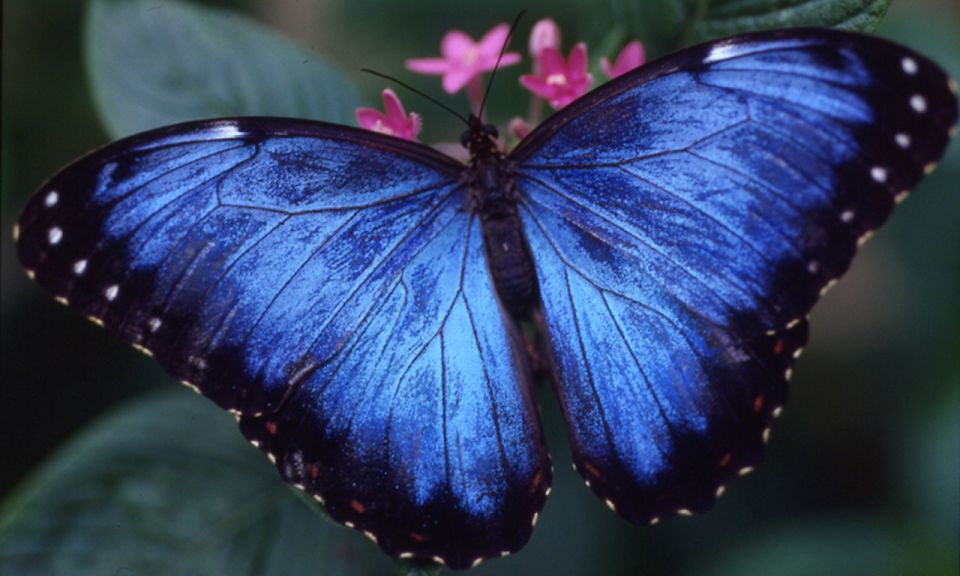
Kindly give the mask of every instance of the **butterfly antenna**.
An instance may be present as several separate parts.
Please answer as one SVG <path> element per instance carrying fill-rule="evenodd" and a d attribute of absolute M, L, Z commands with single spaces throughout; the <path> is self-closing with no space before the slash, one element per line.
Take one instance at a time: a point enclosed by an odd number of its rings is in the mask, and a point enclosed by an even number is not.
<path fill-rule="evenodd" d="M 477 117 L 482 119 L 486 102 L 492 87 L 494 78 L 503 56 L 521 19 L 527 10 L 522 10 L 515 18 L 513 23 L 500 51 L 494 69 L 492 70 L 490 79 L 488 83 L 478 112 Z"/>
<path fill-rule="evenodd" d="M 390 81 L 420 96 L 449 112 L 469 127 L 469 121 L 461 114 L 432 97 L 404 82 L 392 76 L 367 68 L 361 68 L 361 71 Z"/>

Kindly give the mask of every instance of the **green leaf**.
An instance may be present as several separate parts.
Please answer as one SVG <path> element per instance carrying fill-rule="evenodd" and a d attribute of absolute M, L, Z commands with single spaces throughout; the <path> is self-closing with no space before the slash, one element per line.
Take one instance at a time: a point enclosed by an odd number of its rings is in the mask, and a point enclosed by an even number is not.
<path fill-rule="evenodd" d="M 397 562 L 397 567 L 396 572 L 397 576 L 438 576 L 443 572 L 444 568 L 442 565 L 430 562 L 411 560 L 402 560 Z"/>
<path fill-rule="evenodd" d="M 610 0 L 611 26 L 626 28 L 629 37 L 642 39 L 652 57 L 706 40 L 764 29 L 805 26 L 832 27 L 860 31 L 873 31 L 884 15 L 891 0 L 614 0 Z"/>
<path fill-rule="evenodd" d="M 799 523 L 781 528 L 770 526 L 752 535 L 743 535 L 736 539 L 736 545 L 723 548 L 715 555 L 707 555 L 694 573 L 706 576 L 737 576 L 745 574 L 775 574 L 781 576 L 807 576 L 813 574 L 842 574 L 846 576 L 889 576 L 909 574 L 902 549 L 896 543 L 894 530 L 879 525 L 874 519 L 844 518 L 823 518 L 816 522 Z"/>
<path fill-rule="evenodd" d="M 259 452 L 244 441 L 231 417 L 208 401 L 184 392 L 168 392 L 128 405 L 100 420 L 62 449 L 16 491 L 0 510 L 0 574 L 37 575 L 189 574 L 194 575 L 344 575 L 390 573 L 392 563 L 378 549 L 355 532 L 326 521 L 300 499 Z"/>
<path fill-rule="evenodd" d="M 355 89 L 346 79 L 314 53 L 235 12 L 200 8 L 174 1 L 126 0 L 95 0 L 90 3 L 85 30 L 86 57 L 95 100 L 102 119 L 109 132 L 117 137 L 164 125 L 204 118 L 245 115 L 262 115 L 306 118 L 351 124 L 358 99 Z"/>
<path fill-rule="evenodd" d="M 702 2 L 692 26 L 688 30 L 687 38 L 691 43 L 726 36 L 758 30 L 789 27 L 830 27 L 858 31 L 873 31 L 886 12 L 891 0 L 717 0 L 710 2 Z"/>

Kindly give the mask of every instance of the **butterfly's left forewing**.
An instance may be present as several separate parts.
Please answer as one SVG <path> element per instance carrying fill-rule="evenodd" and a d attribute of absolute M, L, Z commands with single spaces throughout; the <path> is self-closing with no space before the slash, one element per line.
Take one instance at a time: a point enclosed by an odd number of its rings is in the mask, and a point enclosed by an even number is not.
<path fill-rule="evenodd" d="M 154 357 L 173 375 L 236 414 L 245 435 L 274 461 L 285 479 L 315 496 L 336 519 L 365 532 L 392 555 L 437 558 L 457 567 L 519 548 L 526 541 L 549 486 L 550 472 L 519 341 L 497 302 L 485 264 L 478 222 L 464 207 L 460 165 L 423 146 L 355 129 L 303 121 L 251 118 L 191 123 L 158 130 L 113 143 L 69 166 L 46 183 L 20 216 L 18 251 L 24 267 L 53 295 Z"/>
<path fill-rule="evenodd" d="M 935 64 L 911 51 L 879 39 L 831 31 L 794 30 L 734 38 L 680 52 L 608 84 L 564 109 L 534 132 L 513 154 L 521 196 L 521 214 L 537 269 L 558 390 L 572 438 L 576 466 L 593 490 L 627 519 L 648 523 L 668 514 L 709 508 L 724 482 L 759 462 L 767 427 L 784 402 L 789 369 L 806 340 L 806 316 L 824 288 L 848 268 L 859 241 L 885 220 L 894 206 L 941 156 L 957 118 L 955 87 Z"/>

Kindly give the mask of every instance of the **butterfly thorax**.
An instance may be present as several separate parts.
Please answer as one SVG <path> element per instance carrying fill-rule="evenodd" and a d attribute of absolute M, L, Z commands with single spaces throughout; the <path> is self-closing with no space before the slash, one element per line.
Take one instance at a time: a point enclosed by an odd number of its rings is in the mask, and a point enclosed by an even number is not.
<path fill-rule="evenodd" d="M 464 144 L 472 154 L 468 180 L 470 202 L 481 223 L 487 262 L 499 298 L 510 314 L 517 319 L 528 318 L 538 301 L 537 279 L 533 262 L 518 210 L 519 194 L 507 161 L 496 145 L 496 130 L 489 126 L 483 126 L 476 117 L 471 117 L 471 129 L 464 136 Z"/>

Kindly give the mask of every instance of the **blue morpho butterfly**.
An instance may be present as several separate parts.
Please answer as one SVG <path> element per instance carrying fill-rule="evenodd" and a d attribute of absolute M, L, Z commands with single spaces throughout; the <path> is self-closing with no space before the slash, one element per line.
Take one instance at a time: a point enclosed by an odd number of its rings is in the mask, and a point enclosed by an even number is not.
<path fill-rule="evenodd" d="M 857 247 L 942 155 L 957 119 L 956 85 L 930 59 L 882 39 L 829 30 L 789 30 L 739 36 L 677 52 L 602 86 L 555 114 L 506 155 L 496 148 L 492 132 L 473 117 L 465 143 L 472 157 L 466 166 L 426 146 L 344 126 L 279 118 L 234 118 L 185 123 L 125 138 L 81 158 L 45 183 L 18 219 L 19 257 L 29 274 L 54 295 L 156 359 L 173 375 L 237 416 L 242 433 L 274 461 L 284 479 L 314 496 L 334 519 L 367 534 L 392 556 L 435 559 L 457 569 L 518 550 L 527 541 L 550 489 L 551 474 L 518 320 L 539 322 L 572 443 L 576 468 L 599 498 L 631 523 L 707 510 L 728 481 L 759 463 L 768 428 L 784 402 L 791 367 L 807 338 L 807 315 L 818 298 L 848 267 Z"/>

